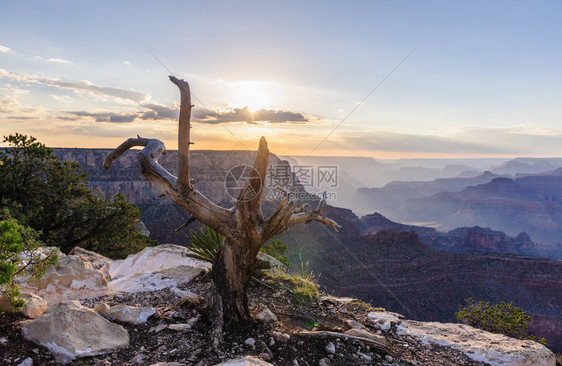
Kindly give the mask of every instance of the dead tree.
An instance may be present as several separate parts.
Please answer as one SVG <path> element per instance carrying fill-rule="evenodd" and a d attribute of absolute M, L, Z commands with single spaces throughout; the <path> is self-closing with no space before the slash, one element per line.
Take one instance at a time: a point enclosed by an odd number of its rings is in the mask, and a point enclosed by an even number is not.
<path fill-rule="evenodd" d="M 193 181 L 190 176 L 190 122 L 192 109 L 190 88 L 187 82 L 170 75 L 170 80 L 179 88 L 181 99 L 178 138 L 178 178 L 172 175 L 158 163 L 159 157 L 167 152 L 164 145 L 160 140 L 137 137 L 128 139 L 107 156 L 104 163 L 104 168 L 109 169 L 114 160 L 133 147 L 145 146 L 139 154 L 139 161 L 144 177 L 157 185 L 163 194 L 190 213 L 193 218 L 214 229 L 225 237 L 224 243 L 214 260 L 211 273 L 213 282 L 212 305 L 212 319 L 214 323 L 214 347 L 221 341 L 223 326 L 236 324 L 250 319 L 246 291 L 251 269 L 255 263 L 257 254 L 264 243 L 296 224 L 317 221 L 327 225 L 337 230 L 337 223 L 321 214 L 326 200 L 321 200 L 316 210 L 311 210 L 307 204 L 300 206 L 287 195 L 271 216 L 264 218 L 261 205 L 269 158 L 269 151 L 264 136 L 260 140 L 252 172 L 241 191 L 234 207 L 224 208 L 214 203 L 193 187 Z"/>

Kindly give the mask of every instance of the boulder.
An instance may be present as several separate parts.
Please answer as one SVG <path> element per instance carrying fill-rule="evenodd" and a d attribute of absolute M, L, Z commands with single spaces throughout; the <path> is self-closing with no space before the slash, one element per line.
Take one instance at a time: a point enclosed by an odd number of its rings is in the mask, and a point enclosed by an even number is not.
<path fill-rule="evenodd" d="M 44 313 L 48 306 L 47 301 L 36 295 L 31 293 L 22 293 L 21 296 L 24 300 L 25 304 L 21 311 L 22 315 L 28 318 L 34 319 L 38 317 Z"/>
<path fill-rule="evenodd" d="M 93 356 L 107 353 L 129 346 L 129 337 L 127 331 L 121 326 L 108 321 L 93 310 L 82 306 L 78 301 L 64 301 L 48 308 L 46 312 L 36 319 L 25 324 L 22 331 L 25 338 L 49 349 L 58 363 L 68 363 L 79 357 Z"/>
<path fill-rule="evenodd" d="M 247 356 L 243 358 L 233 359 L 228 360 L 216 365 L 217 366 L 272 366 L 272 364 L 268 362 L 262 360 L 253 356 Z"/>
<path fill-rule="evenodd" d="M 38 280 L 22 279 L 18 279 L 18 283 L 21 287 L 22 292 L 27 292 L 32 293 L 41 297 L 49 304 L 55 304 L 64 300 L 73 300 L 99 296 L 106 294 L 109 288 L 106 280 L 101 272 L 93 268 L 92 264 L 83 260 L 78 256 L 72 255 L 62 256 L 58 261 L 56 266 L 49 269 L 45 275 Z"/>
<path fill-rule="evenodd" d="M 265 270 L 270 273 L 275 275 L 287 273 L 288 269 L 285 265 L 275 258 L 266 254 L 259 252 L 256 258 L 257 260 L 253 268 L 256 269 L 260 269 Z"/>
<path fill-rule="evenodd" d="M 109 312 L 106 312 L 105 316 L 117 321 L 134 324 L 140 324 L 145 323 L 148 319 L 150 317 L 156 313 L 155 309 L 151 307 L 138 307 L 120 304 L 109 307 Z M 104 315 L 99 310 L 100 315 Z"/>
<path fill-rule="evenodd" d="M 206 271 L 204 268 L 187 265 L 181 265 L 173 267 L 160 269 L 152 272 L 142 273 L 138 273 L 110 281 L 111 292 L 125 292 L 132 293 L 144 291 L 154 291 L 166 288 L 171 288 L 177 292 L 180 296 L 195 295 L 191 293 L 177 289 L 178 285 L 186 284 Z"/>
<path fill-rule="evenodd" d="M 75 255 L 81 258 L 85 262 L 89 262 L 93 268 L 102 272 L 107 279 L 109 279 L 109 267 L 113 261 L 113 260 L 97 253 L 84 249 L 80 247 L 74 247 L 69 253 L 69 255 Z"/>
<path fill-rule="evenodd" d="M 544 346 L 536 342 L 528 340 L 520 340 L 502 335 L 488 332 L 462 324 L 430 322 L 423 322 L 404 320 L 397 328 L 397 335 L 402 336 L 407 335 L 417 339 L 425 344 L 431 343 L 456 349 L 462 352 L 468 357 L 479 362 L 484 362 L 494 366 L 504 365 L 517 366 L 555 366 L 556 362 L 555 355 Z"/>
<path fill-rule="evenodd" d="M 210 269 L 211 264 L 206 262 L 191 258 L 186 255 L 190 252 L 187 248 L 181 246 L 170 244 L 165 244 L 154 247 L 147 247 L 138 253 L 129 255 L 125 260 L 117 260 L 111 263 L 109 270 L 111 277 L 115 279 L 142 273 L 158 271 L 163 269 L 182 265 L 206 270 Z"/>
<path fill-rule="evenodd" d="M 273 323 L 278 321 L 277 317 L 276 316 L 267 306 L 263 306 L 259 311 L 258 310 L 254 316 L 254 319 L 263 323 Z"/>
<path fill-rule="evenodd" d="M 386 331 L 390 330 L 392 326 L 395 326 L 401 323 L 399 317 L 403 317 L 401 315 L 389 312 L 383 311 L 373 311 L 368 314 L 368 321 L 376 328 L 381 330 Z"/>

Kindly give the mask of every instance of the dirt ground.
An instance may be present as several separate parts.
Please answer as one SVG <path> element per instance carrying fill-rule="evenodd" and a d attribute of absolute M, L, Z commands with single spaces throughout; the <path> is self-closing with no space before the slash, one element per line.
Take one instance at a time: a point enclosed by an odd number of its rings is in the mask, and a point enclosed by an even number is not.
<path fill-rule="evenodd" d="M 263 324 L 254 321 L 232 329 L 226 329 L 221 350 L 217 353 L 212 349 L 210 331 L 212 327 L 206 315 L 203 302 L 181 301 L 180 296 L 168 289 L 159 291 L 107 296 L 82 301 L 83 305 L 92 307 L 100 303 L 151 306 L 158 308 L 158 313 L 143 324 L 137 325 L 119 323 L 129 331 L 130 344 L 127 348 L 108 354 L 78 359 L 73 363 L 77 365 L 151 365 L 158 362 L 177 362 L 183 365 L 214 365 L 228 359 L 249 355 L 259 357 L 275 365 L 411 365 L 485 365 L 471 360 L 461 353 L 444 347 L 419 344 L 411 338 L 401 339 L 392 332 L 382 333 L 391 352 L 380 351 L 359 341 L 342 338 L 326 339 L 304 337 L 298 332 L 311 330 L 341 332 L 351 329 L 347 321 L 354 320 L 368 325 L 365 320 L 371 307 L 358 301 L 342 302 L 328 296 L 321 296 L 316 303 L 304 305 L 292 302 L 292 288 L 290 283 L 279 279 L 264 278 L 261 283 L 254 281 L 249 286 L 249 301 L 251 309 L 258 309 L 265 305 L 277 316 L 279 322 Z M 33 365 L 52 365 L 56 363 L 48 350 L 23 338 L 21 332 L 23 316 L 3 313 L 0 317 L 0 342 L 3 336 L 8 343 L 0 343 L 0 364 L 16 365 L 29 357 L 33 359 Z M 194 281 L 180 289 L 202 294 L 209 290 L 209 282 L 205 279 Z M 194 326 L 184 332 L 161 328 L 174 323 L 183 323 L 192 318 L 199 318 Z M 336 352 L 331 354 L 325 348 L 331 342 L 335 344 Z M 290 335 L 286 341 L 279 333 Z M 374 333 L 378 332 L 373 328 L 368 330 Z"/>

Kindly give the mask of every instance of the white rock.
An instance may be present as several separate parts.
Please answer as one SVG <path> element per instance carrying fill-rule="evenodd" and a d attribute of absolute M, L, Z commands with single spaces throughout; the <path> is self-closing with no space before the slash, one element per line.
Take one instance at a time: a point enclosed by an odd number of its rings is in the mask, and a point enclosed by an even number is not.
<path fill-rule="evenodd" d="M 275 258 L 264 253 L 259 252 L 256 258 L 257 262 L 254 266 L 255 269 L 261 269 L 265 270 L 272 275 L 280 275 L 284 274 L 288 272 L 288 268 L 281 262 Z"/>
<path fill-rule="evenodd" d="M 368 361 L 372 361 L 372 357 L 359 351 L 356 352 L 356 353 L 365 360 Z"/>
<path fill-rule="evenodd" d="M 263 306 L 263 308 L 254 315 L 255 320 L 265 323 L 270 323 L 277 322 L 278 320 L 275 314 L 272 312 L 270 310 L 267 306 Z"/>
<path fill-rule="evenodd" d="M 21 310 L 21 314 L 29 318 L 33 319 L 41 315 L 46 309 L 48 305 L 46 301 L 40 297 L 34 294 L 27 292 L 21 293 L 21 297 L 25 302 L 25 304 Z M 0 311 L 11 312 L 13 311 L 11 303 L 5 295 L 0 298 Z"/>
<path fill-rule="evenodd" d="M 33 362 L 32 358 L 29 357 L 27 358 L 17 365 L 20 366 L 33 366 Z"/>
<path fill-rule="evenodd" d="M 106 316 L 115 320 L 122 322 L 134 324 L 140 324 L 145 323 L 148 319 L 150 317 L 156 313 L 155 309 L 151 307 L 138 307 L 120 304 L 109 307 L 109 311 Z"/>
<path fill-rule="evenodd" d="M 256 345 L 255 344 L 255 339 L 253 338 L 249 338 L 247 339 L 246 339 L 244 343 L 247 345 L 252 346 Z"/>
<path fill-rule="evenodd" d="M 393 357 L 389 355 L 385 355 L 385 360 L 389 362 L 392 362 L 393 361 Z"/>
<path fill-rule="evenodd" d="M 187 257 L 188 249 L 181 246 L 170 244 L 166 244 L 153 247 L 147 247 L 138 253 L 130 255 L 125 260 L 118 260 L 111 263 L 109 270 L 111 277 L 115 279 L 136 274 L 142 274 L 148 272 L 153 272 L 167 268 L 183 265 L 195 268 L 200 268 L 206 270 L 210 269 L 211 264 L 206 262 Z"/>
<path fill-rule="evenodd" d="M 411 321 L 407 320 L 397 327 L 397 335 L 402 336 L 406 335 L 416 338 L 425 344 L 431 343 L 453 348 L 463 352 L 467 356 L 476 361 L 485 362 L 493 366 L 554 366 L 556 362 L 555 355 L 544 346 L 536 342 L 528 340 L 520 340 L 502 335 L 488 332 L 462 324 Z"/>
<path fill-rule="evenodd" d="M 187 332 L 192 327 L 188 324 L 183 323 L 179 323 L 177 324 L 172 324 L 168 325 L 168 329 L 176 331 Z"/>
<path fill-rule="evenodd" d="M 111 292 L 115 293 L 120 292 L 125 292 L 132 293 L 144 291 L 154 291 L 168 288 L 177 289 L 177 286 L 186 284 L 198 276 L 202 274 L 205 270 L 201 268 L 184 265 L 161 269 L 153 272 L 139 273 L 117 279 L 110 282 Z M 189 292 L 177 290 L 179 296 L 196 295 Z"/>
<path fill-rule="evenodd" d="M 110 314 L 111 308 L 107 303 L 103 303 L 94 307 L 93 310 L 105 317 L 108 317 Z"/>
<path fill-rule="evenodd" d="M 83 261 L 80 257 L 72 255 L 59 257 L 57 265 L 49 269 L 45 275 L 38 281 L 34 281 L 26 279 L 19 279 L 18 283 L 21 287 L 22 292 L 27 292 L 32 293 L 41 297 L 50 305 L 66 300 L 74 300 L 99 296 L 106 294 L 109 288 L 106 280 L 102 273 L 92 267 L 91 263 Z"/>
<path fill-rule="evenodd" d="M 272 364 L 255 357 L 251 356 L 245 356 L 247 357 L 236 359 L 234 359 L 228 360 L 214 366 L 272 366 Z"/>
<path fill-rule="evenodd" d="M 113 260 L 102 255 L 79 247 L 74 247 L 69 253 L 69 255 L 75 255 L 79 257 L 84 261 L 90 263 L 94 269 L 101 271 L 108 280 L 110 276 L 109 273 L 109 267 L 113 261 Z"/>
<path fill-rule="evenodd" d="M 21 311 L 22 314 L 28 318 L 34 319 L 42 315 L 47 308 L 48 305 L 46 301 L 40 297 L 34 294 L 30 293 L 22 293 L 21 296 L 25 300 L 25 304 Z"/>
<path fill-rule="evenodd" d="M 396 314 L 390 312 L 382 311 L 373 311 L 368 314 L 368 319 L 373 325 L 378 326 L 378 328 L 384 331 L 390 330 L 392 326 L 400 324 L 401 321 Z"/>
<path fill-rule="evenodd" d="M 329 342 L 327 346 L 326 345 L 325 349 L 328 353 L 333 354 L 337 351 L 336 350 L 335 346 L 333 342 Z"/>
<path fill-rule="evenodd" d="M 346 323 L 353 329 L 365 329 L 365 326 L 359 322 L 354 320 L 348 319 L 350 320 L 346 320 Z"/>
<path fill-rule="evenodd" d="M 25 324 L 23 328 L 23 334 L 25 338 L 49 349 L 59 363 L 67 363 L 79 357 L 83 357 L 103 354 L 129 346 L 129 337 L 127 331 L 122 327 L 107 320 L 91 309 L 82 306 L 76 301 L 65 301 L 49 307 L 45 313 L 36 319 Z"/>
<path fill-rule="evenodd" d="M 317 365 L 322 366 L 330 366 L 331 364 L 330 360 L 327 358 L 323 358 L 319 360 L 319 364 Z"/>
<path fill-rule="evenodd" d="M 4 345 L 8 343 L 8 339 L 5 337 L 0 337 L 0 345 Z"/>

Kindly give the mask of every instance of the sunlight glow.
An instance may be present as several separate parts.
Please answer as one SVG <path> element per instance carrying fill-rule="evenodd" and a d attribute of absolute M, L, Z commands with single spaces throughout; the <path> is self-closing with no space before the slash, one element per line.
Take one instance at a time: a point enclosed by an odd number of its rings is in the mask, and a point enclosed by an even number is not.
<path fill-rule="evenodd" d="M 231 105 L 242 108 L 247 106 L 250 111 L 253 112 L 263 108 L 269 108 L 272 103 L 273 99 L 272 95 L 268 92 L 267 87 L 269 83 L 260 81 L 242 81 L 233 83 L 232 89 L 232 96 Z"/>

